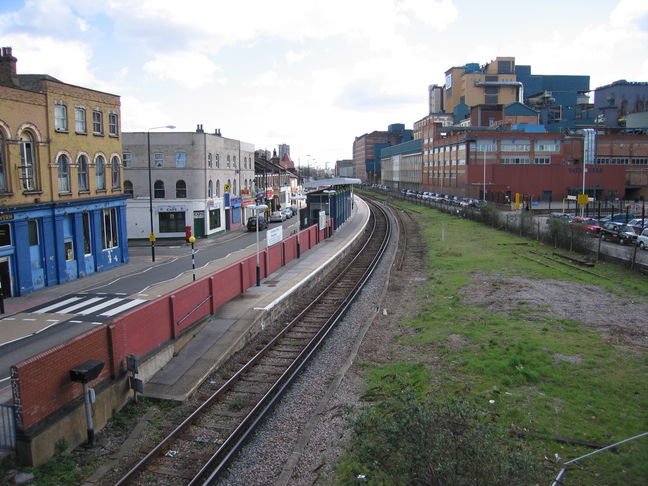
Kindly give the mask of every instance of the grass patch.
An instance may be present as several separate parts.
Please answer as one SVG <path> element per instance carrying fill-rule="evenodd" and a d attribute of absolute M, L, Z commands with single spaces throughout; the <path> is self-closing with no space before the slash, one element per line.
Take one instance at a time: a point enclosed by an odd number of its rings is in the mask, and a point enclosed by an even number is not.
<path fill-rule="evenodd" d="M 429 248 L 428 283 L 416 292 L 422 312 L 416 317 L 400 323 L 417 331 L 404 333 L 397 338 L 401 343 L 416 346 L 417 354 L 405 357 L 408 363 L 363 363 L 368 390 L 395 393 L 394 384 L 402 375 L 418 399 L 429 394 L 445 402 L 459 395 L 472 407 L 489 410 L 492 423 L 505 429 L 528 429 L 542 434 L 592 441 L 606 445 L 647 431 L 648 389 L 644 383 L 648 370 L 648 353 L 606 341 L 597 330 L 579 322 L 555 318 L 547 305 L 536 305 L 511 291 L 510 311 L 494 311 L 461 298 L 460 291 L 472 283 L 475 272 L 491 276 L 493 292 L 502 289 L 506 278 L 551 279 L 599 286 L 601 293 L 610 292 L 636 302 L 646 302 L 648 283 L 645 277 L 611 263 L 598 263 L 594 270 L 602 279 L 567 268 L 558 270 L 546 267 L 518 254 L 532 250 L 551 256 L 553 248 L 471 221 L 458 219 L 431 209 L 419 207 L 422 229 Z M 569 470 L 566 485 L 605 484 L 644 485 L 648 476 L 648 439 L 644 438 L 624 445 L 615 453 L 604 453 L 581 461 L 577 470 Z M 527 441 L 538 462 L 557 453 L 566 460 L 588 453 L 591 449 L 545 440 Z M 429 373 L 431 355 L 435 358 L 434 365 L 442 370 Z M 417 374 L 412 370 L 426 370 Z"/>

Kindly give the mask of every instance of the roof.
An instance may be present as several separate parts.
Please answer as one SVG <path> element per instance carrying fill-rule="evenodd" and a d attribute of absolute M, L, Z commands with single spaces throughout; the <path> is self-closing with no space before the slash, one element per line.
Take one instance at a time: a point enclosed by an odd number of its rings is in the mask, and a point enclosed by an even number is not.
<path fill-rule="evenodd" d="M 355 184 L 360 185 L 362 180 L 356 178 L 352 178 L 338 177 L 339 178 L 325 179 L 313 180 L 305 183 L 303 187 L 315 190 L 324 186 L 332 186 L 353 185 Z"/>
<path fill-rule="evenodd" d="M 283 157 L 281 159 L 279 163 L 282 167 L 289 169 L 293 169 L 295 168 L 294 163 L 290 157 L 289 153 L 285 153 Z"/>

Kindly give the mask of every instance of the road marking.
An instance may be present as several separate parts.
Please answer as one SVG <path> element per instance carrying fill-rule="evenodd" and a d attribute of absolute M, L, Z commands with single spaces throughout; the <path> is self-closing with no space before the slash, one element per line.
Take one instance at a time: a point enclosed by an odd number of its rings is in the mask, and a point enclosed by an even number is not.
<path fill-rule="evenodd" d="M 110 317 L 114 315 L 136 306 L 146 301 L 143 299 L 133 299 L 128 302 L 122 305 L 111 310 L 100 314 L 102 316 L 106 316 Z"/>
<path fill-rule="evenodd" d="M 81 299 L 81 297 L 73 297 L 57 303 L 38 310 L 33 312 L 38 314 L 45 313 L 49 312 L 49 311 L 66 305 L 70 303 L 75 302 Z"/>
<path fill-rule="evenodd" d="M 103 297 L 94 297 L 77 304 L 71 306 L 60 310 L 55 313 L 59 313 L 68 314 L 77 309 L 85 307 L 88 305 L 92 304 L 103 299 Z"/>
<path fill-rule="evenodd" d="M 79 315 L 88 315 L 93 313 L 106 307 L 110 306 L 123 300 L 122 298 L 114 298 L 107 301 L 102 302 L 94 306 L 87 308 L 82 311 L 78 312 Z"/>

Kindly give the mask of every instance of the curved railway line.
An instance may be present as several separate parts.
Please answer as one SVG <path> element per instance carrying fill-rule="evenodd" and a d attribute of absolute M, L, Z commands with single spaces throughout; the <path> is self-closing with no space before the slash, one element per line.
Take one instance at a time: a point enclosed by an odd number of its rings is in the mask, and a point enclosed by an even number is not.
<path fill-rule="evenodd" d="M 387 248 L 392 229 L 386 210 L 370 202 L 371 212 L 369 229 L 365 231 L 364 241 L 354 257 L 324 290 L 318 295 L 267 344 L 142 459 L 114 484 L 119 485 L 137 485 L 154 483 L 160 485 L 211 485 L 226 468 L 229 462 L 320 346 L 362 289 Z"/>

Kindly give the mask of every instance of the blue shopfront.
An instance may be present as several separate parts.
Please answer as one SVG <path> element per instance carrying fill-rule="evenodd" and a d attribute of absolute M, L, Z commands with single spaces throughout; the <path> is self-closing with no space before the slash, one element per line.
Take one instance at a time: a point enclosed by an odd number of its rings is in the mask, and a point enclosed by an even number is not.
<path fill-rule="evenodd" d="M 126 228 L 126 197 L 100 198 L 26 206 L 4 207 L 0 214 L 0 280 L 4 296 L 27 294 L 44 287 L 71 281 L 124 264 L 128 262 L 128 252 Z"/>

